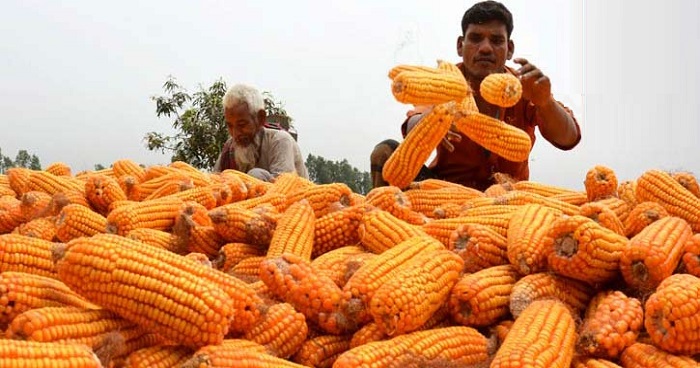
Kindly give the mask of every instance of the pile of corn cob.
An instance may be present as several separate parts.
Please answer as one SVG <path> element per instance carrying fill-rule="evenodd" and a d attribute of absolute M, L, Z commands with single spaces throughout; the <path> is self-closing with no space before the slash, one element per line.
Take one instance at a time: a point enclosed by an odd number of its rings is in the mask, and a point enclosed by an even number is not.
<path fill-rule="evenodd" d="M 275 183 L 265 183 L 240 172 L 204 173 L 182 162 L 142 167 L 129 160 L 118 160 L 109 169 L 72 174 L 69 167 L 58 162 L 41 171 L 13 168 L 0 178 L 0 367 L 485 367 L 696 367 L 700 346 L 700 189 L 693 174 L 649 170 L 636 179 L 618 183 L 614 170 L 596 165 L 584 176 L 585 192 L 528 181 L 514 182 L 504 175 L 484 192 L 433 179 L 412 183 L 403 190 L 395 186 L 376 188 L 363 197 L 341 183 L 317 185 L 293 174 L 282 174 Z"/>

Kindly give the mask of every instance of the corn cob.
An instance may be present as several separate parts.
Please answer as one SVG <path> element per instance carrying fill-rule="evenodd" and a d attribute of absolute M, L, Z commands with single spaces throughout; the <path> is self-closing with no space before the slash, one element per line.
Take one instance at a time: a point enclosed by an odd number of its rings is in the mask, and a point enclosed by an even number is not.
<path fill-rule="evenodd" d="M 454 231 L 460 226 L 467 223 L 472 224 L 477 224 L 489 227 L 500 235 L 506 237 L 509 224 L 512 214 L 505 214 L 503 215 L 473 216 L 461 216 L 459 217 L 434 220 L 426 224 L 421 227 L 425 233 L 439 241 L 446 246 L 447 246 Z"/>
<path fill-rule="evenodd" d="M 214 266 L 212 264 L 206 254 L 195 252 L 191 252 L 184 255 L 185 258 L 192 260 L 205 266 L 210 268 Z"/>
<path fill-rule="evenodd" d="M 67 242 L 78 237 L 88 237 L 97 234 L 106 232 L 107 228 L 107 219 L 98 213 L 93 211 L 87 207 L 76 204 L 71 204 L 62 208 L 62 209 L 56 220 L 56 235 L 59 240 L 63 242 Z"/>
<path fill-rule="evenodd" d="M 245 184 L 247 188 L 247 198 L 250 199 L 259 197 L 264 195 L 267 191 L 273 184 L 258 179 L 245 173 L 235 170 L 227 169 L 220 173 L 224 177 L 235 176 Z"/>
<path fill-rule="evenodd" d="M 447 248 L 458 254 L 464 261 L 464 272 L 474 272 L 494 266 L 505 265 L 509 263 L 507 256 L 507 243 L 506 238 L 487 226 L 470 223 L 459 225 L 451 235 Z"/>
<path fill-rule="evenodd" d="M 618 197 L 626 202 L 631 209 L 638 204 L 636 196 L 636 180 L 626 180 L 619 183 L 617 189 Z"/>
<path fill-rule="evenodd" d="M 515 162 L 521 162 L 527 160 L 532 146 L 532 141 L 529 135 L 524 131 L 502 121 L 476 111 L 468 112 L 465 111 L 461 116 L 455 118 L 454 125 L 460 132 L 479 145 L 499 156 L 507 160 Z"/>
<path fill-rule="evenodd" d="M 209 210 L 221 205 L 229 203 L 229 199 L 231 195 L 230 189 L 226 185 L 220 184 L 213 184 L 211 185 L 195 187 L 191 189 L 187 189 L 164 197 L 167 198 L 178 198 L 186 202 L 195 202 Z"/>
<path fill-rule="evenodd" d="M 671 275 L 679 264 L 682 256 L 684 247 L 693 235 L 690 227 L 686 221 L 679 217 L 669 216 L 652 223 L 631 239 L 628 247 L 623 250 L 620 262 L 620 269 L 626 283 L 630 286 L 642 291 L 652 290 L 663 280 Z"/>
<path fill-rule="evenodd" d="M 269 245 L 277 223 L 276 218 L 241 207 L 236 204 L 229 204 L 214 209 L 209 212 L 211 218 L 215 229 L 227 242 L 241 242 L 253 245 Z"/>
<path fill-rule="evenodd" d="M 570 204 L 556 199 L 552 197 L 544 197 L 538 194 L 514 190 L 494 199 L 491 204 L 500 205 L 514 205 L 537 204 L 560 211 L 564 214 L 569 216 L 573 215 L 580 214 L 580 210 L 579 206 Z"/>
<path fill-rule="evenodd" d="M 434 209 L 429 217 L 435 219 L 441 219 L 458 217 L 459 216 L 463 206 L 456 204 L 452 203 L 448 203 L 434 208 Z"/>
<path fill-rule="evenodd" d="M 218 182 L 227 185 L 230 190 L 231 196 L 228 203 L 233 203 L 244 200 L 248 197 L 248 188 L 241 178 L 237 176 L 233 175 L 222 175 L 219 173 L 211 173 L 210 176 L 212 182 Z"/>
<path fill-rule="evenodd" d="M 15 229 L 12 233 L 27 236 L 49 241 L 53 241 L 56 237 L 56 232 L 55 217 L 41 217 L 19 225 Z"/>
<path fill-rule="evenodd" d="M 226 340 L 222 345 L 212 345 L 201 348 L 188 360 L 179 367 L 182 368 L 283 368 L 305 368 L 305 367 L 268 354 L 264 352 L 264 348 L 258 344 L 254 344 L 262 348 L 262 351 L 257 347 L 252 346 L 253 343 L 242 339 L 241 342 L 234 342 L 231 340 Z"/>
<path fill-rule="evenodd" d="M 385 340 L 390 338 L 382 329 L 376 322 L 368 322 L 353 334 L 350 341 L 349 348 L 353 348 L 373 342 Z"/>
<path fill-rule="evenodd" d="M 267 191 L 267 193 L 280 193 L 287 196 L 297 192 L 309 189 L 315 186 L 316 184 L 309 180 L 300 176 L 294 172 L 286 172 L 277 176 L 272 186 Z"/>
<path fill-rule="evenodd" d="M 258 281 L 260 272 L 260 266 L 263 260 L 267 258 L 266 256 L 257 256 L 253 257 L 249 257 L 242 260 L 232 267 L 228 273 L 240 279 L 249 282 L 247 283 Z"/>
<path fill-rule="evenodd" d="M 521 313 L 531 304 L 535 301 L 545 299 L 557 299 L 565 303 L 571 309 L 577 313 L 584 310 L 593 295 L 593 289 L 588 285 L 582 282 L 562 276 L 546 273 L 537 273 L 525 276 L 518 280 L 513 287 L 510 298 L 510 309 L 511 313 L 516 320 Z"/>
<path fill-rule="evenodd" d="M 431 70 L 405 70 L 399 73 L 392 78 L 392 93 L 397 101 L 405 104 L 424 105 L 435 105 L 453 101 L 460 101 L 469 94 L 470 90 L 463 75 L 449 72 L 444 72 L 434 68 Z"/>
<path fill-rule="evenodd" d="M 603 199 L 596 202 L 604 205 L 611 209 L 623 223 L 629 215 L 631 208 L 626 201 L 616 197 L 608 197 L 610 198 Z"/>
<path fill-rule="evenodd" d="M 635 343 L 623 352 L 620 360 L 623 367 L 628 368 L 697 368 L 698 362 L 690 357 L 674 355 L 652 345 L 641 343 Z"/>
<path fill-rule="evenodd" d="M 458 217 L 469 217 L 488 216 L 492 216 L 511 215 L 522 206 L 520 205 L 498 205 L 495 204 L 491 205 L 482 206 L 474 207 L 464 206 L 460 210 Z"/>
<path fill-rule="evenodd" d="M 522 86 L 519 79 L 515 75 L 508 73 L 494 73 L 490 74 L 482 80 L 479 87 L 481 96 L 488 102 L 497 106 L 508 108 L 514 106 L 520 99 L 522 95 Z"/>
<path fill-rule="evenodd" d="M 71 190 L 83 193 L 84 191 L 84 185 L 81 185 L 79 181 L 71 177 L 62 177 L 56 176 L 44 171 L 32 171 L 29 176 L 27 185 L 27 189 L 30 191 L 35 190 L 44 192 L 51 195 L 62 192 L 71 191 Z"/>
<path fill-rule="evenodd" d="M 145 169 L 137 163 L 131 160 L 127 159 L 120 159 L 112 163 L 112 169 L 116 178 L 119 178 L 123 176 L 132 176 L 136 181 L 138 183 L 145 181 Z"/>
<path fill-rule="evenodd" d="M 476 367 L 489 364 L 489 341 L 476 330 L 470 327 L 456 326 L 414 332 L 397 336 L 389 340 L 373 342 L 350 349 L 339 356 L 332 367 L 336 368 L 373 367 L 444 367 L 448 366 L 463 367 Z"/>
<path fill-rule="evenodd" d="M 700 198 L 700 185 L 696 177 L 692 174 L 688 172 L 675 172 L 670 175 L 680 184 L 690 192 L 697 197 Z"/>
<path fill-rule="evenodd" d="M 88 238 L 78 238 L 68 243 L 66 247 L 56 249 L 57 269 L 60 278 L 70 287 L 86 298 L 116 313 L 122 317 L 170 340 L 192 347 L 220 343 L 227 332 L 234 317 L 234 303 L 219 285 L 203 276 L 212 270 L 192 261 L 158 248 L 145 246 L 138 242 L 111 234 L 101 234 Z"/>
<path fill-rule="evenodd" d="M 21 196 L 19 206 L 21 222 L 26 222 L 38 218 L 50 215 L 50 211 L 52 196 L 49 195 L 43 192 L 35 191 L 28 191 Z"/>
<path fill-rule="evenodd" d="M 494 183 L 487 188 L 483 192 L 486 197 L 493 198 L 506 194 L 508 191 L 513 190 L 512 186 L 498 183 Z"/>
<path fill-rule="evenodd" d="M 315 220 L 314 232 L 313 249 L 311 257 L 315 258 L 330 251 L 346 246 L 357 244 L 360 242 L 359 227 L 366 209 L 363 204 L 351 206 L 328 214 Z"/>
<path fill-rule="evenodd" d="M 370 300 L 369 309 L 374 320 L 386 334 L 390 336 L 402 334 L 416 330 L 426 322 L 448 298 L 452 286 L 456 283 L 463 268 L 463 261 L 458 255 L 446 249 L 436 251 L 426 252 L 412 259 L 405 268 L 397 273 L 396 277 L 389 280 L 377 289 Z"/>
<path fill-rule="evenodd" d="M 291 304 L 298 311 L 304 314 L 307 320 L 312 321 L 328 333 L 337 334 L 346 332 L 355 327 L 348 325 L 347 320 L 341 307 L 341 300 L 345 294 L 332 280 L 313 269 L 308 261 L 296 255 L 290 254 L 284 254 L 280 256 L 263 260 L 260 267 L 260 277 L 274 295 Z"/>
<path fill-rule="evenodd" d="M 268 308 L 258 323 L 250 330 L 245 333 L 243 337 L 248 340 L 255 342 L 265 347 L 267 353 L 280 358 L 287 359 L 297 352 L 307 338 L 308 328 L 304 315 L 296 311 L 292 305 L 287 303 L 278 303 Z"/>
<path fill-rule="evenodd" d="M 360 253 L 351 253 L 346 249 L 340 248 L 336 250 L 329 252 L 315 259 L 311 263 L 312 267 L 316 269 L 319 273 L 329 277 L 337 285 L 342 288 L 357 270 L 366 264 L 378 255 L 361 250 Z M 362 248 L 356 247 L 343 247 L 346 248 Z M 343 251 L 342 253 L 337 251 Z"/>
<path fill-rule="evenodd" d="M 571 368 L 622 368 L 622 367 L 608 360 L 588 357 L 583 357 L 577 356 L 572 360 Z"/>
<path fill-rule="evenodd" d="M 602 165 L 596 165 L 588 170 L 584 182 L 585 189 L 589 201 L 595 201 L 611 197 L 617 197 L 618 180 L 614 171 L 609 167 Z"/>
<path fill-rule="evenodd" d="M 573 194 L 578 193 L 572 190 L 556 186 L 530 181 L 525 180 L 523 181 L 518 181 L 511 184 L 513 190 L 515 190 L 532 193 L 540 195 L 544 197 L 560 196 Z"/>
<path fill-rule="evenodd" d="M 98 212 L 103 215 L 107 214 L 111 203 L 120 200 L 127 200 L 127 197 L 117 180 L 111 177 L 104 175 L 89 175 L 85 185 L 85 195 L 90 205 Z"/>
<path fill-rule="evenodd" d="M 431 216 L 435 208 L 443 205 L 452 203 L 461 205 L 470 199 L 484 197 L 483 192 L 470 188 L 459 188 L 449 187 L 447 188 L 431 190 L 413 189 L 406 191 L 405 194 L 413 210 L 421 213 L 427 216 Z"/>
<path fill-rule="evenodd" d="M 650 336 L 655 346 L 674 354 L 693 355 L 700 354 L 700 331 L 698 327 L 700 323 L 700 278 L 689 274 L 674 274 L 663 280 L 656 290 L 646 301 L 645 308 L 644 325 Z"/>
<path fill-rule="evenodd" d="M 509 332 L 511 331 L 514 321 L 510 319 L 506 319 L 494 325 L 489 328 L 490 336 L 491 340 L 495 342 L 498 348 L 502 345 Z"/>
<path fill-rule="evenodd" d="M 375 292 L 384 284 L 396 276 L 400 272 L 411 264 L 412 259 L 419 257 L 422 253 L 445 249 L 442 244 L 428 236 L 416 236 L 402 242 L 375 257 L 360 268 L 350 277 L 343 288 L 345 300 L 343 302 L 347 310 L 347 316 L 354 325 L 361 325 L 371 320 L 368 309 Z"/>
<path fill-rule="evenodd" d="M 450 314 L 457 323 L 467 326 L 487 326 L 493 324 L 509 313 L 510 295 L 512 289 L 519 277 L 516 269 L 510 265 L 492 267 L 470 274 L 461 277 L 451 290 L 448 302 Z"/>
<path fill-rule="evenodd" d="M 543 300 L 534 302 L 525 309 L 515 321 L 503 344 L 495 355 L 490 367 L 495 368 L 531 366 L 536 367 L 569 368 L 574 356 L 574 346 L 576 338 L 576 329 L 575 322 L 570 310 L 562 302 L 555 300 Z"/>
<path fill-rule="evenodd" d="M 8 178 L 8 183 L 11 189 L 19 196 L 30 190 L 29 188 L 29 178 L 32 170 L 24 168 L 18 167 L 14 168 L 10 168 L 5 171 Z"/>
<path fill-rule="evenodd" d="M 605 205 L 599 202 L 590 202 L 580 206 L 581 215 L 591 219 L 598 223 L 602 226 L 620 235 L 625 235 L 624 225 L 622 223 L 615 213 Z"/>
<path fill-rule="evenodd" d="M 4 195 L 6 196 L 0 196 L 0 211 L 5 211 L 15 209 L 19 209 L 20 203 L 21 203 L 19 199 L 14 196 Z"/>
<path fill-rule="evenodd" d="M 8 204 L 8 208 L 0 211 L 0 234 L 6 234 L 11 232 L 20 225 L 24 222 L 22 216 L 20 208 L 20 203 L 21 202 L 17 201 L 12 204 Z"/>
<path fill-rule="evenodd" d="M 461 189 L 466 187 L 459 184 L 450 182 L 445 180 L 430 178 L 432 179 L 425 179 L 421 181 L 412 182 L 407 189 L 433 190 L 438 189 L 446 188 L 450 188 Z"/>
<path fill-rule="evenodd" d="M 180 241 L 176 235 L 164 231 L 145 228 L 138 228 L 129 231 L 126 237 L 146 244 L 168 250 L 175 253 L 184 254 L 186 251 L 185 247 L 182 247 Z"/>
<path fill-rule="evenodd" d="M 688 222 L 694 232 L 700 232 L 700 198 L 696 197 L 675 180 L 670 174 L 659 170 L 648 170 L 641 175 L 637 181 L 636 194 L 639 201 L 655 201 L 662 205 L 670 215 L 682 218 Z"/>
<path fill-rule="evenodd" d="M 417 236 L 424 236 L 427 234 L 418 226 L 409 224 L 397 218 L 388 212 L 379 209 L 375 209 L 364 213 L 358 228 L 358 233 L 361 244 L 367 249 L 374 253 L 379 254 L 412 237 Z"/>
<path fill-rule="evenodd" d="M 117 178 L 119 184 L 126 196 L 128 200 L 136 201 L 140 201 L 144 197 L 140 191 L 139 184 L 140 182 L 133 176 L 129 175 L 125 175 Z"/>
<path fill-rule="evenodd" d="M 274 208 L 278 213 L 282 213 L 286 210 L 288 206 L 287 197 L 280 193 L 273 193 L 275 192 L 239 201 L 231 204 L 241 208 L 252 210 L 258 208 L 266 206 L 270 206 Z"/>
<path fill-rule="evenodd" d="M 587 194 L 584 192 L 572 192 L 568 193 L 557 194 L 552 196 L 548 198 L 576 206 L 582 205 L 588 202 Z"/>
<path fill-rule="evenodd" d="M 388 77 L 393 80 L 399 73 L 406 71 L 421 71 L 429 73 L 434 73 L 447 72 L 449 71 L 438 67 L 438 68 L 433 67 L 416 65 L 401 64 L 395 66 L 391 68 L 388 74 Z M 448 66 L 444 66 L 445 68 Z"/>
<path fill-rule="evenodd" d="M 637 204 L 630 212 L 624 223 L 625 231 L 625 235 L 631 238 L 636 235 L 653 222 L 665 217 L 670 216 L 663 206 L 657 202 L 645 201 Z"/>
<path fill-rule="evenodd" d="M 9 186 L 9 182 L 8 184 L 0 184 L 0 197 L 7 196 L 16 197 L 17 195 L 17 193 Z"/>
<path fill-rule="evenodd" d="M 276 257 L 286 253 L 290 253 L 298 256 L 307 261 L 311 261 L 311 256 L 313 249 L 314 232 L 315 220 L 314 211 L 309 202 L 305 198 L 293 204 L 284 212 L 279 220 L 272 236 L 266 256 L 270 258 Z"/>
<path fill-rule="evenodd" d="M 623 292 L 610 290 L 598 293 L 591 301 L 587 308 L 585 317 L 579 332 L 576 347 L 579 354 L 614 359 L 619 357 L 623 350 L 635 342 L 643 325 L 643 311 L 641 302 L 637 299 L 628 297 Z"/>
<path fill-rule="evenodd" d="M 287 208 L 302 199 L 306 199 L 312 208 L 316 218 L 321 217 L 350 205 L 350 196 L 352 192 L 351 188 L 343 183 L 333 183 L 329 184 L 319 184 L 301 191 L 295 192 L 287 196 Z"/>
<path fill-rule="evenodd" d="M 682 259 L 683 267 L 686 272 L 700 278 L 700 234 L 695 234 L 687 242 L 684 247 Z"/>
<path fill-rule="evenodd" d="M 312 338 L 306 340 L 292 358 L 293 362 L 309 367 L 324 368 L 332 368 L 334 362 L 340 354 L 350 349 L 350 341 L 348 336 L 344 335 L 323 335 Z"/>
<path fill-rule="evenodd" d="M 433 151 L 440 143 L 452 124 L 454 103 L 438 104 L 424 115 L 414 128 L 410 131 L 385 163 L 382 172 L 383 177 L 389 184 L 403 189 L 407 187 L 415 178 Z"/>
<path fill-rule="evenodd" d="M 234 266 L 243 260 L 252 257 L 264 256 L 265 251 L 259 247 L 243 243 L 229 243 L 224 245 L 220 248 L 217 256 L 212 260 L 213 267 L 221 271 L 226 272 L 230 271 Z"/>
<path fill-rule="evenodd" d="M 561 212 L 545 206 L 533 203 L 524 205 L 519 209 L 514 212 L 508 225 L 507 238 L 507 256 L 511 264 L 523 275 L 535 273 L 543 271 L 546 267 L 548 250 L 544 241 L 547 234 L 557 219 L 561 217 Z"/>
<path fill-rule="evenodd" d="M 161 198 L 170 195 L 194 188 L 194 184 L 192 182 L 189 178 L 185 179 L 175 178 L 157 186 L 157 188 L 151 191 L 144 191 L 145 197 L 140 199 L 144 201 Z"/>
<path fill-rule="evenodd" d="M 40 367 L 63 368 L 103 368 L 103 366 L 98 358 L 89 347 L 81 344 L 45 343 L 5 339 L 0 339 L 0 366 L 9 368 L 22 367 Z"/>
<path fill-rule="evenodd" d="M 137 228 L 149 228 L 159 230 L 168 230 L 172 227 L 181 207 L 183 204 L 183 200 L 172 198 L 163 198 L 149 201 L 130 204 L 113 209 L 107 216 L 107 232 L 110 233 L 124 236 L 130 231 Z"/>
<path fill-rule="evenodd" d="M 57 278 L 53 263 L 51 250 L 53 243 L 49 241 L 17 234 L 0 235 L 0 273 L 10 271 L 21 272 L 53 278 Z"/>
<path fill-rule="evenodd" d="M 178 367 L 192 356 L 194 352 L 188 348 L 174 345 L 158 345 L 140 349 L 129 354 L 125 361 L 124 368 L 169 368 Z"/>
<path fill-rule="evenodd" d="M 423 214 L 414 211 L 412 202 L 410 202 L 406 195 L 400 188 L 393 186 L 374 187 L 367 195 L 365 203 L 369 205 L 388 212 L 400 219 L 411 224 L 418 225 L 424 224 L 427 220 Z"/>
<path fill-rule="evenodd" d="M 189 177 L 185 173 L 175 170 L 159 176 L 153 176 L 148 174 L 148 171 L 145 177 L 145 181 L 137 182 L 135 191 L 139 193 L 139 197 L 135 200 L 141 201 L 153 196 L 158 197 L 162 196 L 163 191 L 170 193 L 175 191 L 184 187 L 193 187 L 194 185 Z M 146 170 L 151 170 L 154 166 L 151 166 Z M 170 186 L 171 183 L 177 183 L 173 186 Z"/>
<path fill-rule="evenodd" d="M 556 219 L 551 225 L 542 243 L 547 255 L 547 263 L 552 271 L 558 274 L 589 283 L 602 283 L 610 281 L 619 276 L 620 260 L 623 252 L 629 246 L 629 240 L 624 236 L 617 234 L 586 217 L 578 215 Z"/>
<path fill-rule="evenodd" d="M 73 291 L 59 280 L 20 272 L 6 271 L 0 274 L 0 319 L 0 330 L 4 329 L 16 316 L 26 311 L 37 308 L 56 306 L 70 306 L 89 309 L 98 308 Z"/>

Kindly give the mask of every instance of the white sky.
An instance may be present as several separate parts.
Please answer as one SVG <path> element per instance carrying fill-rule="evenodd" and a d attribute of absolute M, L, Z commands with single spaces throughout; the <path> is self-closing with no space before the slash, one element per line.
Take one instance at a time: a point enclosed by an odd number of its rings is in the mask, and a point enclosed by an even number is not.
<path fill-rule="evenodd" d="M 459 62 L 455 49 L 462 14 L 474 1 L 422 1 L 400 0 L 372 1 L 161 1 L 62 1 L 4 0 L 0 20 L 0 149 L 12 159 L 21 148 L 39 156 L 43 165 L 63 160 L 78 171 L 126 157 L 148 165 L 169 162 L 169 156 L 147 151 L 142 138 L 149 130 L 171 133 L 169 120 L 157 119 L 150 96 L 162 94 L 162 84 L 170 73 L 191 92 L 222 77 L 229 83 L 246 82 L 273 93 L 294 117 L 303 156 L 310 153 L 334 160 L 346 159 L 361 170 L 369 170 L 369 154 L 375 144 L 386 138 L 400 139 L 399 128 L 407 107 L 392 99 L 387 71 L 398 63 L 434 65 L 437 58 Z M 582 127 L 583 139 L 577 148 L 569 152 L 558 151 L 540 137 L 531 156 L 531 180 L 581 189 L 586 170 L 599 163 L 614 168 L 621 180 L 635 178 L 648 168 L 700 172 L 699 143 L 700 54 L 698 50 L 700 1 L 566 0 L 503 0 L 514 16 L 515 56 L 528 58 L 552 78 L 554 96 L 573 109 Z"/>

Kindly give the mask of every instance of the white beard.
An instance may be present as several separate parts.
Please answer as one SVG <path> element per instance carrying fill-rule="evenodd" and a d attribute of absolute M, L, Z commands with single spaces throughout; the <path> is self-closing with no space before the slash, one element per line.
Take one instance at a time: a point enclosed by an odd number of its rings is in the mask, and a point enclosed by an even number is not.
<path fill-rule="evenodd" d="M 238 170 L 245 173 L 256 167 L 257 162 L 259 158 L 258 155 L 258 140 L 259 134 L 250 145 L 246 146 L 242 146 L 238 144 L 234 141 L 234 156 Z"/>

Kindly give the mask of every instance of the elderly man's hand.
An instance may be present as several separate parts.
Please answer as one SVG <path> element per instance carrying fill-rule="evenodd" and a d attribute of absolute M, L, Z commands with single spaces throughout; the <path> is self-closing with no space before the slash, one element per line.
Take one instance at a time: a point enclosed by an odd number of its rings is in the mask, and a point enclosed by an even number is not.
<path fill-rule="evenodd" d="M 524 58 L 517 58 L 512 61 L 521 65 L 521 66 L 517 71 L 517 76 L 520 78 L 523 89 L 522 97 L 527 100 L 531 101 L 536 106 L 543 106 L 550 102 L 551 96 L 551 83 L 549 79 L 541 70 Z"/>

